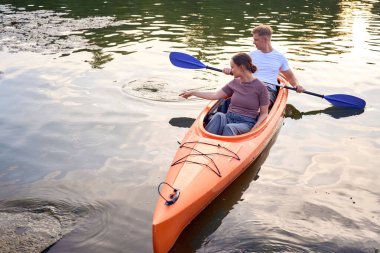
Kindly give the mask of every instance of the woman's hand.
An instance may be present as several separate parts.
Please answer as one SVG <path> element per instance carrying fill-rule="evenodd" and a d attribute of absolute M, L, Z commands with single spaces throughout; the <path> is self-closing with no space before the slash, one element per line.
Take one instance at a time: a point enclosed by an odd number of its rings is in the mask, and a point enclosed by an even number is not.
<path fill-rule="evenodd" d="M 181 93 L 178 95 L 186 99 L 192 96 L 193 95 L 192 91 L 185 91 Z"/>

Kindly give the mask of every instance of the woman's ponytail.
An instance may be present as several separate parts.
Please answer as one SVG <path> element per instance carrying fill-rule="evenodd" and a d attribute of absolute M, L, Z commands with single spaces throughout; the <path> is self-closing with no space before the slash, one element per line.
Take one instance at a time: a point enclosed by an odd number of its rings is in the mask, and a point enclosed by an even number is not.
<path fill-rule="evenodd" d="M 256 65 L 252 64 L 251 65 L 251 72 L 254 73 L 258 70 L 257 69 Z"/>

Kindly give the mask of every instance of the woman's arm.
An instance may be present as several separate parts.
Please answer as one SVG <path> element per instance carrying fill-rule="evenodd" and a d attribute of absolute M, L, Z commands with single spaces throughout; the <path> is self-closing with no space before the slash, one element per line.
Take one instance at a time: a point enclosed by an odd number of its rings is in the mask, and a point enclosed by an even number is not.
<path fill-rule="evenodd" d="M 194 91 L 185 91 L 178 95 L 186 99 L 192 96 L 194 96 L 205 99 L 210 100 L 216 100 L 227 97 L 227 95 L 221 88 L 220 90 L 213 92 Z"/>
<path fill-rule="evenodd" d="M 268 116 L 269 106 L 270 105 L 266 105 L 264 106 L 260 106 L 260 114 L 258 119 L 256 123 L 252 129 L 253 129 L 260 125 L 261 122 Z"/>

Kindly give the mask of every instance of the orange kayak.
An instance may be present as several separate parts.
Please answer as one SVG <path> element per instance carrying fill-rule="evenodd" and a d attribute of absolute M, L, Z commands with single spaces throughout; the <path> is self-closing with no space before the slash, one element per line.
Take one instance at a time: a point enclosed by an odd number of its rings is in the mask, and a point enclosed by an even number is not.
<path fill-rule="evenodd" d="M 245 134 L 233 136 L 221 136 L 208 133 L 204 127 L 205 118 L 209 117 L 210 113 L 215 112 L 220 102 L 216 101 L 210 102 L 202 111 L 185 136 L 174 157 L 173 162 L 168 172 L 165 182 L 160 184 L 159 189 L 160 194 L 153 217 L 152 229 L 154 253 L 165 253 L 170 250 L 185 227 L 213 200 L 229 185 L 259 156 L 282 125 L 288 94 L 288 89 L 280 88 L 277 98 L 267 118 L 255 129 Z"/>

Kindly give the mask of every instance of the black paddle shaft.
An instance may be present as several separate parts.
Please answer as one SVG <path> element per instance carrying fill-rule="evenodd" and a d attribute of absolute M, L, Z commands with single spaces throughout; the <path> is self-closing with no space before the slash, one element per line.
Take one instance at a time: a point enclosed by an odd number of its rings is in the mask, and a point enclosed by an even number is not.
<path fill-rule="evenodd" d="M 269 83 L 265 82 L 265 83 L 274 85 L 280 87 L 281 87 L 292 90 L 296 91 L 297 89 L 294 87 L 282 85 Z M 326 97 L 325 96 L 320 94 L 315 93 L 304 90 L 303 93 L 304 93 L 315 96 L 322 98 Z"/>
<path fill-rule="evenodd" d="M 216 68 L 208 66 L 206 66 L 206 69 L 208 69 L 216 71 L 223 72 L 223 70 Z"/>

